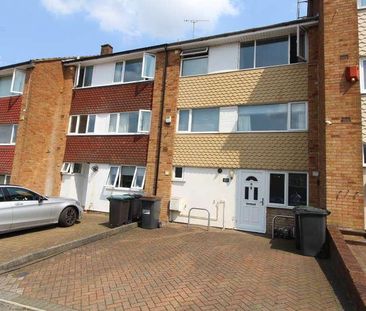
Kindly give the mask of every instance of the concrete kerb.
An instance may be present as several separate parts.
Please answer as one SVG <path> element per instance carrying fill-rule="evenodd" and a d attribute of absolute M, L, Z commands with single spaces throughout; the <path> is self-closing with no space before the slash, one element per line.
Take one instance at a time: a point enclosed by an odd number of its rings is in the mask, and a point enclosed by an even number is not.
<path fill-rule="evenodd" d="M 64 252 L 102 239 L 104 239 L 120 233 L 126 232 L 135 228 L 137 228 L 137 223 L 135 222 L 123 226 L 111 229 L 108 231 L 99 233 L 77 240 L 54 246 L 44 249 L 40 251 L 34 252 L 24 256 L 19 257 L 13 260 L 0 264 L 0 274 L 3 274 L 27 264 L 36 262 L 42 259 L 60 254 Z"/>

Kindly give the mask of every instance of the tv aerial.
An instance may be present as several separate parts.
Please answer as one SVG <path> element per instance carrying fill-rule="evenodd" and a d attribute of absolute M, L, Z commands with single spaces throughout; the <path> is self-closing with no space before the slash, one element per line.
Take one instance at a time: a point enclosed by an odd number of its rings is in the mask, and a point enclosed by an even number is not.
<path fill-rule="evenodd" d="M 196 23 L 203 22 L 209 22 L 209 20 L 199 19 L 185 19 L 184 22 L 188 22 L 192 24 L 192 38 L 196 37 L 195 36 L 195 27 Z"/>

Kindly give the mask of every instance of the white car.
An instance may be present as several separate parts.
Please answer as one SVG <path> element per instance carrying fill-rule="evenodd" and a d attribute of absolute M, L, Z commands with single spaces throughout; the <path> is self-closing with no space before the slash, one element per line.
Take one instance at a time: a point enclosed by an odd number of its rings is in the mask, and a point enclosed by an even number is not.
<path fill-rule="evenodd" d="M 0 185 L 0 233 L 14 231 L 36 227 L 51 224 L 58 224 L 64 227 L 72 226 L 77 220 L 81 220 L 83 210 L 80 204 L 77 200 L 58 197 L 47 197 L 22 187 L 10 185 Z"/>

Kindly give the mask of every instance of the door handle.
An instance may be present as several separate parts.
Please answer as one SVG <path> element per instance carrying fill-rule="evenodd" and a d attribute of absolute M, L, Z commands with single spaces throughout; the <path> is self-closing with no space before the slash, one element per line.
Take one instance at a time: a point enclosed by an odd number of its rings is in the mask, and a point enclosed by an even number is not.
<path fill-rule="evenodd" d="M 20 203 L 15 203 L 15 206 L 22 206 L 24 204 L 22 203 L 18 202 Z"/>
<path fill-rule="evenodd" d="M 261 203 L 263 207 L 264 204 L 264 198 L 262 198 Z"/>

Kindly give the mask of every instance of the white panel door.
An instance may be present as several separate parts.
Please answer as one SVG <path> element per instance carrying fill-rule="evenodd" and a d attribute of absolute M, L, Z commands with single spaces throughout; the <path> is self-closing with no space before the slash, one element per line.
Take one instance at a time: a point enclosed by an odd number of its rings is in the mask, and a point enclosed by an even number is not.
<path fill-rule="evenodd" d="M 265 195 L 265 176 L 264 172 L 242 171 L 238 180 L 238 197 L 236 221 L 236 229 L 261 233 L 265 233 L 266 229 L 266 218 Z"/>

